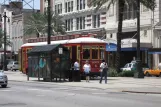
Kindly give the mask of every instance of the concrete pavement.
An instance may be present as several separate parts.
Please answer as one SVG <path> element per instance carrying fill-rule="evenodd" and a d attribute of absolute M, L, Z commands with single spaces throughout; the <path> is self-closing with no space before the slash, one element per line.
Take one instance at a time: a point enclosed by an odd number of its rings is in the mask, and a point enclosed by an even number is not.
<path fill-rule="evenodd" d="M 91 80 L 90 83 L 86 83 L 83 79 L 81 82 L 62 82 L 64 83 L 56 82 L 45 82 L 41 81 L 38 83 L 47 84 L 67 85 L 66 86 L 78 87 L 93 88 L 102 89 L 117 92 L 124 92 L 141 93 L 157 94 L 161 94 L 161 78 L 159 77 L 146 77 L 143 79 L 130 78 L 124 77 L 108 77 L 108 83 L 106 84 L 105 85 L 103 80 L 102 84 L 99 84 L 99 80 Z M 36 78 L 30 78 L 30 81 L 27 81 L 27 76 L 18 71 L 14 72 L 10 71 L 5 71 L 5 74 L 7 74 L 9 81 L 29 82 L 39 82 L 37 81 L 38 79 Z"/>
<path fill-rule="evenodd" d="M 109 92 L 105 90 L 88 88 L 76 87 L 67 86 L 54 84 L 46 84 L 35 82 L 22 82 L 10 81 L 9 87 L 7 88 L 0 88 L 0 107 L 103 107 L 107 106 L 112 107 L 135 107 L 137 104 L 137 107 L 160 107 L 161 103 L 161 96 L 157 94 L 158 95 L 142 94 L 136 94 L 117 92 Z"/>

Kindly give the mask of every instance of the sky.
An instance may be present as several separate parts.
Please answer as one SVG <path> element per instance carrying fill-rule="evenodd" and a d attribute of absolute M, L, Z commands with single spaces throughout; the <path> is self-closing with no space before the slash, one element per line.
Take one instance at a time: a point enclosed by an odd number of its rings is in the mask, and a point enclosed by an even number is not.
<path fill-rule="evenodd" d="M 24 8 L 31 9 L 34 7 L 34 9 L 40 9 L 40 0 L 23 0 L 23 2 Z M 19 1 L 17 0 L 0 0 L 0 4 L 5 4 L 3 3 L 8 4 L 9 2 L 10 1 Z M 34 1 L 34 5 L 33 7 L 33 3 Z M 31 1 L 31 2 L 30 3 L 30 1 Z M 28 4 L 27 5 L 27 3 L 28 3 Z M 30 6 L 31 6 L 31 7 L 30 8 Z"/>

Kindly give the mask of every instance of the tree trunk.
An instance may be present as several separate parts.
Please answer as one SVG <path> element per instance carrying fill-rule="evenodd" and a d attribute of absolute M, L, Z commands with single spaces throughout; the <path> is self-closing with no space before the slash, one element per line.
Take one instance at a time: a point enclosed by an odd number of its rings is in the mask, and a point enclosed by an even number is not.
<path fill-rule="evenodd" d="M 120 70 L 120 63 L 121 59 L 120 54 L 121 56 L 121 39 L 122 31 L 123 17 L 124 8 L 125 2 L 124 0 L 119 0 L 118 6 L 119 4 L 118 8 L 119 6 L 118 12 L 119 10 L 118 15 L 118 25 L 117 40 L 117 45 L 116 60 L 116 69 L 118 73 Z"/>

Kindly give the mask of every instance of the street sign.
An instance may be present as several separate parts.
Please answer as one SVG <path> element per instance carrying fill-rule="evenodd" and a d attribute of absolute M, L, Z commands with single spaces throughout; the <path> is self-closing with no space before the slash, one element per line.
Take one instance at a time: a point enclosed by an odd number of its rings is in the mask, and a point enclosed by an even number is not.
<path fill-rule="evenodd" d="M 59 48 L 59 54 L 63 54 L 63 48 Z"/>

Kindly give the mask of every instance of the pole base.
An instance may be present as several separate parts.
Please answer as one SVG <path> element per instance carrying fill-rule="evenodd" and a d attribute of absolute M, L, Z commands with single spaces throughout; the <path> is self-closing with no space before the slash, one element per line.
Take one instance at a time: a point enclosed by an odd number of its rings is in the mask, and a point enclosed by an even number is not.
<path fill-rule="evenodd" d="M 144 72 L 142 68 L 141 60 L 136 60 L 136 71 L 134 73 L 134 78 L 144 78 Z"/>

